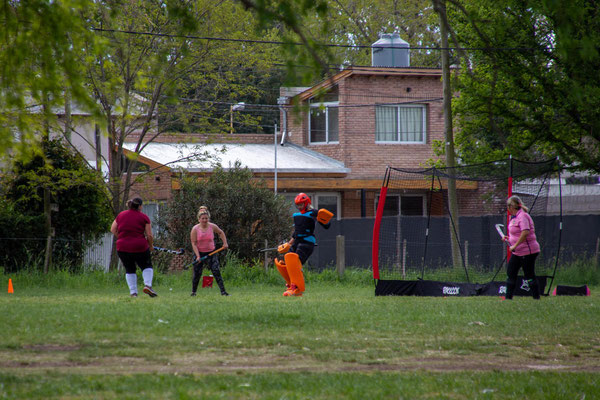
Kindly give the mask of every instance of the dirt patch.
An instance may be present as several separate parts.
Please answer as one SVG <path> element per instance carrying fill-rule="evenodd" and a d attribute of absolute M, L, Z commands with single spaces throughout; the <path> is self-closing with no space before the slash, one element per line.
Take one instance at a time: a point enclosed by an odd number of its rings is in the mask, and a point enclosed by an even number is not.
<path fill-rule="evenodd" d="M 73 360 L 69 358 L 71 351 L 57 349 L 56 345 L 45 349 L 35 346 L 35 352 L 0 351 L 0 371 L 26 375 L 39 373 L 48 370 L 68 374 L 117 374 L 147 373 L 204 375 L 208 374 L 270 372 L 339 372 L 408 371 L 417 370 L 439 372 L 480 371 L 551 371 L 574 372 L 600 372 L 600 366 L 595 358 L 579 358 L 571 360 L 522 360 L 486 355 L 430 357 L 411 357 L 362 363 L 336 360 L 324 362 L 316 360 L 308 354 L 289 356 L 272 354 L 248 355 L 222 352 L 216 353 L 207 352 L 172 356 L 166 361 L 160 361 L 134 357 L 99 357 L 80 360 Z"/>
<path fill-rule="evenodd" d="M 23 349 L 44 352 L 57 352 L 70 351 L 74 351 L 78 350 L 83 347 L 79 345 L 58 345 L 46 344 L 42 345 L 38 344 L 39 345 L 29 345 L 23 346 Z"/>

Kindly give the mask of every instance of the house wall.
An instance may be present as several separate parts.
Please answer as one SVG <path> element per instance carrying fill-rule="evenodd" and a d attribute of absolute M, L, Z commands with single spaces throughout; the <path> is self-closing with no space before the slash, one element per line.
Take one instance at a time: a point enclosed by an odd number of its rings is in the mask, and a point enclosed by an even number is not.
<path fill-rule="evenodd" d="M 358 74 L 338 81 L 339 101 L 339 143 L 331 144 L 309 144 L 309 137 L 307 111 L 298 114 L 288 110 L 288 141 L 321 153 L 344 163 L 351 171 L 345 179 L 382 179 L 388 165 L 403 168 L 413 168 L 426 165 L 427 160 L 436 158 L 433 152 L 432 145 L 435 140 L 444 140 L 444 125 L 442 104 L 443 90 L 442 83 L 439 75 L 423 76 L 362 75 Z M 426 103 L 427 115 L 427 125 L 426 144 L 381 144 L 375 142 L 375 105 L 383 103 L 400 103 L 423 99 L 431 99 Z M 362 202 L 360 190 L 342 191 L 342 217 L 360 217 Z M 367 189 L 365 193 L 365 217 L 375 216 L 375 201 L 379 190 Z"/>
<path fill-rule="evenodd" d="M 353 75 L 339 82 L 339 144 L 309 144 L 309 136 L 306 112 L 303 112 L 301 121 L 296 114 L 287 120 L 290 133 L 289 141 L 298 145 L 305 146 L 342 162 L 352 170 L 346 179 L 382 178 L 387 165 L 398 167 L 412 168 L 424 165 L 428 159 L 435 158 L 432 147 L 434 140 L 444 140 L 444 127 L 442 103 L 442 83 L 439 75 L 427 76 L 383 76 Z M 425 144 L 383 144 L 375 143 L 375 105 L 383 103 L 399 103 L 419 99 L 435 99 L 425 103 L 427 107 L 427 135 Z"/>
<path fill-rule="evenodd" d="M 145 175 L 138 173 L 134 173 L 132 177 L 136 178 L 136 182 L 132 186 L 130 190 L 130 197 L 134 197 L 134 195 L 139 195 L 144 201 L 151 202 L 169 201 L 173 196 L 171 181 L 172 179 L 170 170 L 159 169 Z"/>

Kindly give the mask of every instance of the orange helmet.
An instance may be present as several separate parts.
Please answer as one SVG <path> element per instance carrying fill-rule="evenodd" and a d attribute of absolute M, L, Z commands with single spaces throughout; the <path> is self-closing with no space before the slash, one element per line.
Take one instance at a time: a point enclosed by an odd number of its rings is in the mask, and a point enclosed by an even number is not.
<path fill-rule="evenodd" d="M 295 204 L 298 206 L 302 205 L 302 208 L 299 208 L 301 213 L 303 213 L 307 211 L 309 205 L 311 205 L 311 201 L 309 196 L 304 193 L 300 193 L 296 196 L 295 200 Z"/>

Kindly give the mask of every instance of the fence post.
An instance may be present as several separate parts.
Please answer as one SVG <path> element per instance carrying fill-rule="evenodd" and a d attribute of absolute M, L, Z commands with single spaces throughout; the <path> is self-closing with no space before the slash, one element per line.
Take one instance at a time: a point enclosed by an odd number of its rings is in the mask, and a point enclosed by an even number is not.
<path fill-rule="evenodd" d="M 465 249 L 465 266 L 468 267 L 469 263 L 469 244 L 468 240 L 465 240 L 465 245 L 464 243 Z"/>
<path fill-rule="evenodd" d="M 407 246 L 407 240 L 405 239 L 403 240 L 402 255 L 402 276 L 404 280 L 406 277 L 406 266 Z"/>
<path fill-rule="evenodd" d="M 338 275 L 340 278 L 343 276 L 345 269 L 345 237 L 342 235 L 336 235 L 336 254 L 337 264 L 336 268 Z"/>
<path fill-rule="evenodd" d="M 595 259 L 596 267 L 600 267 L 600 237 L 597 238 L 595 253 Z"/>
<path fill-rule="evenodd" d="M 266 250 L 264 253 L 264 267 L 266 274 L 268 271 L 268 253 Z M 266 238 L 264 241 L 264 247 L 265 249 L 268 248 L 268 241 Z"/>

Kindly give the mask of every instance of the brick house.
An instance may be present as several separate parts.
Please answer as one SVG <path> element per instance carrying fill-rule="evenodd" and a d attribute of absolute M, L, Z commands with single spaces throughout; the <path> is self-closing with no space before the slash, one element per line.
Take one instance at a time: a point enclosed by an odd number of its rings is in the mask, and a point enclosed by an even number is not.
<path fill-rule="evenodd" d="M 444 126 L 442 104 L 441 69 L 362 67 L 347 69 L 311 88 L 282 88 L 280 93 L 286 104 L 300 106 L 301 113 L 288 112 L 282 119 L 287 126 L 282 126 L 286 141 L 302 146 L 342 162 L 350 171 L 347 176 L 307 181 L 303 188 L 283 180 L 282 186 L 305 191 L 313 197 L 334 196 L 339 199 L 342 217 L 370 217 L 375 214 L 377 198 L 385 170 L 388 165 L 403 168 L 426 166 L 427 160 L 436 158 L 433 151 L 433 142 L 444 140 Z M 424 215 L 426 201 L 425 190 L 416 187 L 385 203 L 389 213 L 413 215 Z"/>
<path fill-rule="evenodd" d="M 443 140 L 442 86 L 440 69 L 397 67 L 361 67 L 342 70 L 330 78 L 310 88 L 280 88 L 281 116 L 280 135 L 277 140 L 282 146 L 275 146 L 273 135 L 223 135 L 205 146 L 217 148 L 224 145 L 229 149 L 219 159 L 224 167 L 236 159 L 266 181 L 269 187 L 275 186 L 274 148 L 278 147 L 277 192 L 291 199 L 300 191 L 310 195 L 316 207 L 325 207 L 332 210 L 338 218 L 371 217 L 375 214 L 377 199 L 386 166 L 413 168 L 426 165 L 427 160 L 435 158 L 432 145 L 436 140 Z M 177 189 L 176 170 L 182 168 L 201 176 L 211 172 L 210 162 L 180 163 L 174 161 L 196 143 L 206 142 L 208 138 L 200 135 L 178 135 L 162 136 L 142 152 L 140 161 L 155 170 L 155 174 L 135 185 L 132 191 L 156 202 L 168 201 L 172 189 Z M 416 187 L 385 203 L 390 214 L 422 215 L 426 212 L 426 191 L 421 187 Z"/>

